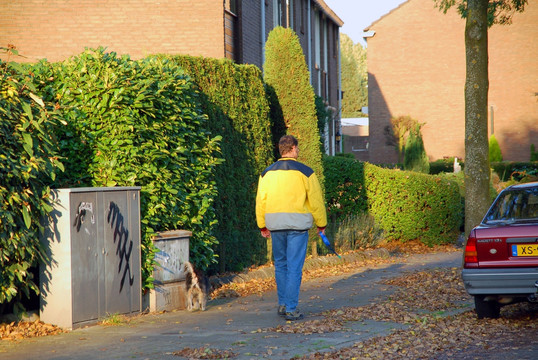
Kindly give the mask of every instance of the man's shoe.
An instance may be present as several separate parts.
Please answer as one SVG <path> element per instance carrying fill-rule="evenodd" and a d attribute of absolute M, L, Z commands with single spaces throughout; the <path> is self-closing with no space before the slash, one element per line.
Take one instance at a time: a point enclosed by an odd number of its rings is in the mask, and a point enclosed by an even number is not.
<path fill-rule="evenodd" d="M 284 305 L 279 305 L 278 310 L 278 312 L 277 310 L 279 316 L 286 316 L 286 306 Z"/>
<path fill-rule="evenodd" d="M 291 321 L 299 320 L 304 318 L 304 314 L 299 311 L 300 310 L 296 310 L 292 312 L 287 312 L 285 317 L 287 321 L 288 320 Z"/>

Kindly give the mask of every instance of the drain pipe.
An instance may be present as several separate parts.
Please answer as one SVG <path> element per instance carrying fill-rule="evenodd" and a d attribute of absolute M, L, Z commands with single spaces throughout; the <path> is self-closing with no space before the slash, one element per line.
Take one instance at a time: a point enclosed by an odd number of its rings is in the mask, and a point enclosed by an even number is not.
<path fill-rule="evenodd" d="M 338 85 L 337 104 L 336 111 L 337 119 L 339 119 L 339 128 L 341 128 L 337 131 L 341 134 L 341 129 L 342 107 L 342 71 L 341 58 L 340 35 L 340 31 L 338 31 L 337 41 L 338 47 Z M 341 135 L 341 139 L 339 143 L 339 147 L 338 152 L 343 152 L 343 138 Z"/>
<path fill-rule="evenodd" d="M 312 66 L 311 43 L 312 39 L 311 28 L 311 1 L 309 0 L 308 3 L 308 9 L 307 7 L 308 13 L 307 20 L 308 24 L 307 28 L 308 38 L 307 44 L 308 64 L 308 68 L 310 76 L 310 83 L 312 86 Z"/>
<path fill-rule="evenodd" d="M 260 36 L 261 42 L 261 63 L 262 75 L 265 61 L 265 0 L 260 0 L 261 8 L 261 38 Z"/>

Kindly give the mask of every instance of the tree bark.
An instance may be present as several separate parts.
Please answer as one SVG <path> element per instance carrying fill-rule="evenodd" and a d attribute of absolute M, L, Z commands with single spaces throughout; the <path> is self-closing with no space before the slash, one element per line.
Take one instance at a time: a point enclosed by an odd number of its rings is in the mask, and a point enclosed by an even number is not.
<path fill-rule="evenodd" d="M 487 112 L 488 90 L 489 86 L 488 77 L 488 24 L 487 20 L 488 0 L 467 0 L 468 12 L 465 30 L 466 64 L 465 105 L 465 232 L 467 236 L 472 228 L 480 223 L 491 203 L 489 194 L 490 172 L 488 153 L 489 148 L 488 141 Z"/>

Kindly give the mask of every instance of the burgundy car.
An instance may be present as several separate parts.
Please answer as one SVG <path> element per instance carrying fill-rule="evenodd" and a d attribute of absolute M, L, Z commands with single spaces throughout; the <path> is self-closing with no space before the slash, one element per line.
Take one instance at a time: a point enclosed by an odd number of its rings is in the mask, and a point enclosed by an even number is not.
<path fill-rule="evenodd" d="M 462 275 L 465 288 L 469 294 L 474 296 L 475 308 L 478 318 L 498 318 L 501 306 L 521 301 L 538 302 L 538 182 L 510 186 L 503 190 L 497 197 L 479 226 L 475 227 L 470 233 L 465 248 Z"/>

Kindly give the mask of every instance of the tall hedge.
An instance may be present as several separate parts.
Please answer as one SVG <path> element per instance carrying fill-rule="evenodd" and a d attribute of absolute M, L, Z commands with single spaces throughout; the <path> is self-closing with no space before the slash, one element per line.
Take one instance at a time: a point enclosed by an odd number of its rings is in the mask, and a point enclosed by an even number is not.
<path fill-rule="evenodd" d="M 66 175 L 56 178 L 55 187 L 104 186 L 141 186 L 142 273 L 145 287 L 150 287 L 153 267 L 153 248 L 151 239 L 156 231 L 183 229 L 193 231 L 190 246 L 191 260 L 204 269 L 216 260 L 213 251 L 216 241 L 213 232 L 216 220 L 213 204 L 216 195 L 215 168 L 221 163 L 219 151 L 220 138 L 211 135 L 207 130 L 207 117 L 203 115 L 199 103 L 199 97 L 190 79 L 177 64 L 164 59 L 148 58 L 138 61 L 99 50 L 88 50 L 61 63 L 51 64 L 42 61 L 33 70 L 41 86 L 41 91 L 48 100 L 55 101 L 67 124 L 58 130 L 61 148 L 60 154 L 65 155 Z"/>
<path fill-rule="evenodd" d="M 33 293 L 38 294 L 39 288 L 30 269 L 45 259 L 45 252 L 39 241 L 40 234 L 43 230 L 40 221 L 52 208 L 48 195 L 50 191 L 48 184 L 64 169 L 56 156 L 56 145 L 52 130 L 59 121 L 52 106 L 39 98 L 30 75 L 15 64 L 4 63 L 0 61 L 0 315 L 6 303 L 15 303 L 14 312 L 22 311 L 21 302 Z"/>
<path fill-rule="evenodd" d="M 219 256 L 219 271 L 238 271 L 252 265 L 258 265 L 267 261 L 266 241 L 259 235 L 255 220 L 255 199 L 259 174 L 274 160 L 268 102 L 261 72 L 257 67 L 250 65 L 238 65 L 228 60 L 186 56 L 167 57 L 179 65 L 188 73 L 199 88 L 202 108 L 209 118 L 208 128 L 213 134 L 220 135 L 223 139 L 221 146 L 224 163 L 217 168 L 216 179 L 218 195 L 215 201 L 215 206 L 218 222 L 215 233 L 219 241 L 217 252 Z"/>
<path fill-rule="evenodd" d="M 280 27 L 276 27 L 269 33 L 265 48 L 264 78 L 267 85 L 273 88 L 277 96 L 287 128 L 287 133 L 298 137 L 300 151 L 298 160 L 310 166 L 316 173 L 323 188 L 324 184 L 324 174 L 322 162 L 322 154 L 320 148 L 320 133 L 318 129 L 314 90 L 310 84 L 310 75 L 298 37 L 292 29 Z"/>

